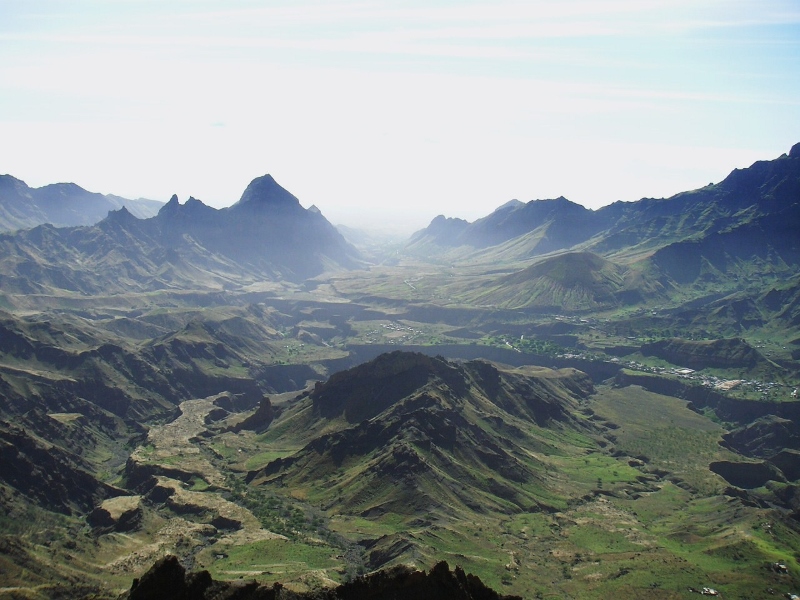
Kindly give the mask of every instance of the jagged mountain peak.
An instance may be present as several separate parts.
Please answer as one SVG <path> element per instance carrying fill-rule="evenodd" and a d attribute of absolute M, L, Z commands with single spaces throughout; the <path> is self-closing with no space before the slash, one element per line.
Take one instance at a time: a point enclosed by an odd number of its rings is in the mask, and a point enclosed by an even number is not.
<path fill-rule="evenodd" d="M 270 174 L 266 174 L 251 181 L 245 190 L 238 202 L 231 207 L 235 209 L 243 207 L 302 208 L 298 199 L 284 188 L 278 184 Z"/>
<path fill-rule="evenodd" d="M 191 196 L 184 204 L 180 204 L 177 195 L 173 195 L 169 202 L 159 211 L 158 216 L 161 219 L 167 218 L 172 220 L 177 219 L 185 220 L 190 222 L 198 220 L 203 221 L 214 217 L 212 216 L 220 211 L 205 204 L 202 201 Z"/>
<path fill-rule="evenodd" d="M 108 213 L 107 220 L 118 222 L 126 221 L 132 219 L 136 219 L 125 206 L 123 206 L 116 210 L 110 210 Z"/>
<path fill-rule="evenodd" d="M 173 194 L 168 202 L 162 206 L 158 213 L 159 218 L 160 217 L 178 214 L 177 213 L 181 210 L 181 206 L 177 195 Z"/>
<path fill-rule="evenodd" d="M 204 211 L 209 210 L 216 210 L 202 202 L 202 201 L 192 196 L 190 196 L 184 205 L 184 208 L 191 211 L 196 211 L 200 210 Z"/>
<path fill-rule="evenodd" d="M 121 228 L 127 230 L 131 230 L 143 221 L 134 215 L 124 206 L 116 210 L 110 210 L 106 218 L 96 225 L 102 230 L 109 231 L 109 227 L 113 229 Z"/>

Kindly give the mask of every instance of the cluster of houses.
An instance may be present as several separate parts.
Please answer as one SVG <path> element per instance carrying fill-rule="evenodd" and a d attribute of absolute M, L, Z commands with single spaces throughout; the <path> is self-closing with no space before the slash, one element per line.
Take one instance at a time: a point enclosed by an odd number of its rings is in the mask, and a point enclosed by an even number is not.
<path fill-rule="evenodd" d="M 766 396 L 782 387 L 782 384 L 774 382 L 765 382 L 754 380 L 735 379 L 731 380 L 721 378 L 708 374 L 699 373 L 692 369 L 678 367 L 670 368 L 644 365 L 635 361 L 624 361 L 616 357 L 608 360 L 632 370 L 659 374 L 672 375 L 682 378 L 696 381 L 702 385 L 722 391 L 729 391 L 742 387 L 748 387 Z M 564 354 L 564 358 L 592 358 L 587 355 Z M 792 399 L 798 399 L 797 388 L 788 395 Z"/>
<path fill-rule="evenodd" d="M 384 337 L 389 337 L 388 343 L 407 343 L 419 335 L 423 332 L 412 327 L 395 322 L 389 323 L 381 323 L 380 329 L 374 329 L 366 332 L 367 342 L 372 343 L 379 340 L 384 343 Z"/>

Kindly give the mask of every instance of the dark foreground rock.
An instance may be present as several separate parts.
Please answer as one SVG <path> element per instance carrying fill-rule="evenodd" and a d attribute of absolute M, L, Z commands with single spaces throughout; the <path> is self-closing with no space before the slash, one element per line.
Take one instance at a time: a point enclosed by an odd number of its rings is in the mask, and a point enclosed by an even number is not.
<path fill-rule="evenodd" d="M 224 582 L 214 581 L 208 572 L 187 573 L 175 556 L 166 556 L 155 563 L 141 579 L 134 580 L 131 590 L 122 597 L 131 600 L 283 600 L 407 600 L 511 600 L 519 597 L 513 596 L 502 596 L 484 585 L 478 577 L 465 573 L 459 566 L 452 572 L 446 562 L 440 562 L 427 573 L 402 566 L 376 572 L 331 589 L 301 593 L 291 592 L 278 583 L 268 586 L 253 582 Z"/>

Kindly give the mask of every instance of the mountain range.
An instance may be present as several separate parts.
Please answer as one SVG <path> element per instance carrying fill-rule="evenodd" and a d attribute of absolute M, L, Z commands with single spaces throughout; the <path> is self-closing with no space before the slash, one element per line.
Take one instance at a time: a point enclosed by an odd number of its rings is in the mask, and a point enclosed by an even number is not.
<path fill-rule="evenodd" d="M 651 250 L 676 241 L 756 232 L 760 229 L 781 236 L 781 242 L 797 241 L 791 234 L 797 218 L 797 204 L 800 193 L 800 143 L 787 154 L 771 161 L 759 161 L 748 168 L 735 170 L 721 182 L 663 199 L 643 199 L 636 202 L 617 202 L 596 210 L 587 209 L 562 197 L 550 200 L 535 200 L 525 203 L 515 200 L 502 205 L 489 215 L 473 222 L 438 215 L 427 228 L 414 234 L 409 241 L 408 251 L 437 247 L 441 250 L 456 248 L 474 251 L 502 245 L 524 236 L 530 239 L 523 249 L 518 240 L 516 248 L 507 247 L 506 258 L 540 255 L 577 246 L 604 255 L 620 251 Z"/>
<path fill-rule="evenodd" d="M 752 304 L 776 286 L 797 291 L 800 253 L 800 143 L 787 154 L 771 161 L 760 161 L 745 169 L 737 169 L 721 182 L 663 199 L 648 199 L 627 203 L 620 202 L 592 211 L 565 199 L 508 202 L 489 215 L 474 222 L 438 216 L 428 227 L 415 233 L 402 251 L 408 258 L 469 270 L 471 274 L 485 273 L 478 286 L 474 280 L 466 288 L 454 280 L 451 285 L 443 285 L 436 293 L 470 303 L 509 309 L 574 310 L 598 310 L 652 303 L 669 304 L 704 298 L 712 301 L 734 293 Z"/>
<path fill-rule="evenodd" d="M 127 199 L 117 196 L 89 192 L 74 183 L 51 184 L 38 188 L 31 188 L 22 181 L 10 175 L 0 175 L 0 231 L 9 231 L 30 228 L 47 223 L 60 227 L 92 225 L 105 218 L 108 212 L 126 207 L 129 212 L 140 218 L 153 217 L 164 203 L 155 200 L 141 199 Z"/>
<path fill-rule="evenodd" d="M 115 293 L 172 289 L 225 289 L 263 280 L 302 281 L 332 268 L 351 268 L 359 264 L 359 255 L 315 207 L 304 209 L 297 199 L 267 175 L 252 181 L 237 203 L 225 209 L 212 208 L 193 198 L 180 205 L 176 196 L 160 208 L 156 216 L 144 219 L 137 218 L 125 207 L 112 211 L 96 225 L 60 228 L 47 224 L 13 233 L 0 234 L 0 280 L 4 291 L 28 294 L 53 289 L 82 294 Z"/>
<path fill-rule="evenodd" d="M 562 198 L 552 200 L 510 201 L 476 222 L 438 216 L 427 228 L 414 234 L 396 256 L 426 261 L 485 266 L 488 275 L 499 264 L 506 274 L 465 295 L 466 300 L 511 308 L 556 305 L 577 309 L 663 300 L 690 286 L 698 295 L 711 288 L 735 290 L 793 277 L 800 263 L 800 200 L 800 143 L 786 155 L 734 171 L 722 182 L 664 199 L 647 199 L 590 210 Z M 268 174 L 252 181 L 236 204 L 217 210 L 191 197 L 182 205 L 175 196 L 152 217 L 140 219 L 124 206 L 94 225 L 67 229 L 45 225 L 0 236 L 0 279 L 4 291 L 27 294 L 52 289 L 88 294 L 185 288 L 226 290 L 240 288 L 263 280 L 299 283 L 333 269 L 353 269 L 366 266 L 365 258 L 313 207 L 306 209 Z M 23 183 L 6 176 L 2 184 L 22 192 L 3 196 L 5 205 L 22 211 L 24 195 L 48 197 L 79 187 L 67 183 L 29 191 Z M 571 272 L 570 281 L 562 281 L 557 274 Z M 83 192 L 95 202 L 105 197 Z M 548 265 L 535 266 L 543 257 L 551 261 Z"/>

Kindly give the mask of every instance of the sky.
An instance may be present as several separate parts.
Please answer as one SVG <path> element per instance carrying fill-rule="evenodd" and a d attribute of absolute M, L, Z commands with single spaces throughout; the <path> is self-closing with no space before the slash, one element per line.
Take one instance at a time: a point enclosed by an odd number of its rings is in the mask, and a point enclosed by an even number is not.
<path fill-rule="evenodd" d="M 666 196 L 722 180 L 731 170 L 780 156 L 800 140 L 800 3 L 795 0 L 440 0 L 366 1 L 0 0 L 0 169 L 35 187 L 68 180 L 94 192 L 167 201 L 173 193 L 183 202 L 191 195 L 216 208 L 236 202 L 251 179 L 269 173 L 307 207 L 315 204 L 333 224 L 414 231 L 439 214 L 473 221 L 512 199 L 525 201 L 563 196 L 592 209 L 617 201 Z"/>

